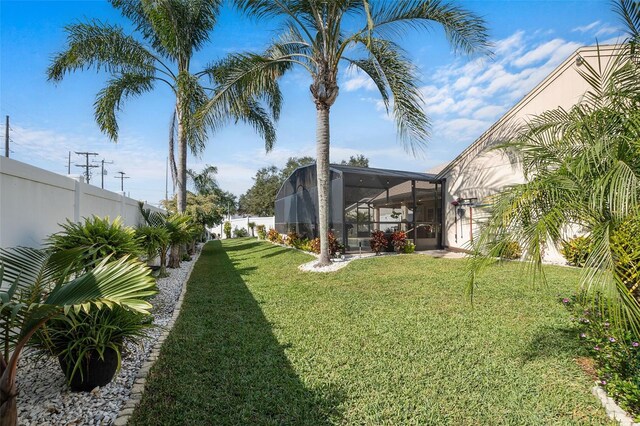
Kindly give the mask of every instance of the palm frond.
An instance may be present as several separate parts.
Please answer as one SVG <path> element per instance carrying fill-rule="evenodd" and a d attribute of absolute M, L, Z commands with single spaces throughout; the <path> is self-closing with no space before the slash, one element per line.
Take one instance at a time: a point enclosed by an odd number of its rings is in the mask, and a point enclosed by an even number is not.
<path fill-rule="evenodd" d="M 402 36 L 407 29 L 431 29 L 434 23 L 441 25 L 450 43 L 456 50 L 460 50 L 467 54 L 482 53 L 487 53 L 490 48 L 489 38 L 486 23 L 481 17 L 465 9 L 450 3 L 437 0 L 409 0 L 405 1 L 371 3 L 371 13 L 373 22 L 373 31 L 379 36 Z"/>
<path fill-rule="evenodd" d="M 132 37 L 125 34 L 122 28 L 94 20 L 89 22 L 70 25 L 64 28 L 67 34 L 67 48 L 56 55 L 47 71 L 48 79 L 57 82 L 61 81 L 66 74 L 73 71 L 93 68 L 106 71 L 113 74 L 126 73 L 149 75 L 155 75 L 155 58 L 143 45 Z"/>
<path fill-rule="evenodd" d="M 400 48 L 391 42 L 384 40 L 374 38 L 370 40 L 360 38 L 358 41 L 365 45 L 370 55 L 368 59 L 360 61 L 351 61 L 351 64 L 359 68 L 372 78 L 379 90 L 388 110 L 390 103 L 388 93 L 390 93 L 393 100 L 393 113 L 397 127 L 399 140 L 404 144 L 405 148 L 413 152 L 422 148 L 429 135 L 430 124 L 424 109 L 423 98 L 418 86 L 418 78 L 415 68 Z M 381 86 L 385 90 L 380 90 Z"/>
<path fill-rule="evenodd" d="M 153 89 L 153 82 L 154 78 L 150 75 L 123 73 L 114 78 L 109 80 L 107 86 L 99 91 L 94 105 L 95 111 L 95 118 L 102 132 L 106 134 L 115 142 L 118 137 L 118 126 L 116 118 L 116 114 L 121 110 L 121 104 L 124 99 L 131 97 L 137 97 L 144 93 Z"/>

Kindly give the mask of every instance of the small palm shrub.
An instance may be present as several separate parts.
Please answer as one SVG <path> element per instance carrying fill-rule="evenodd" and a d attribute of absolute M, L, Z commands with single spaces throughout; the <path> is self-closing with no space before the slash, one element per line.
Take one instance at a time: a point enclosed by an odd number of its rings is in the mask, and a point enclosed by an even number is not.
<path fill-rule="evenodd" d="M 519 259 L 522 255 L 522 249 L 519 243 L 515 241 L 509 241 L 504 244 L 500 256 L 502 259 L 513 260 Z"/>
<path fill-rule="evenodd" d="M 75 223 L 68 220 L 66 224 L 60 224 L 63 230 L 50 236 L 46 243 L 55 253 L 71 249 L 83 248 L 82 253 L 76 260 L 77 264 L 82 265 L 87 271 L 93 268 L 98 261 L 110 255 L 114 260 L 127 256 L 138 256 L 144 254 L 134 228 L 124 226 L 120 217 L 110 221 L 109 217 L 100 218 L 94 215 L 90 218 L 85 218 L 84 223 Z"/>
<path fill-rule="evenodd" d="M 253 238 L 255 235 L 255 233 L 254 232 L 256 227 L 256 223 L 254 222 L 249 222 L 248 225 L 249 229 L 250 228 L 252 236 Z"/>
<path fill-rule="evenodd" d="M 223 231 L 227 239 L 231 238 L 231 230 L 232 232 L 231 223 L 228 221 L 224 222 Z"/>
<path fill-rule="evenodd" d="M 570 265 L 581 267 L 585 265 L 587 259 L 593 248 L 591 239 L 587 236 L 579 236 L 563 243 L 560 251 Z"/>
<path fill-rule="evenodd" d="M 376 230 L 372 232 L 372 237 L 370 240 L 370 245 L 371 249 L 377 256 L 381 251 L 385 251 L 388 245 L 388 240 L 384 233 L 380 230 Z"/>
<path fill-rule="evenodd" d="M 170 241 L 170 235 L 166 228 L 146 225 L 137 228 L 135 232 L 138 240 L 146 252 L 146 260 L 148 263 L 153 261 L 157 256 L 161 256 L 161 267 L 166 264 L 166 257 Z"/>
<path fill-rule="evenodd" d="M 257 225 L 256 227 L 256 231 L 259 239 L 264 240 L 266 239 L 267 235 L 266 229 L 265 225 Z"/>
<path fill-rule="evenodd" d="M 398 253 L 404 252 L 404 248 L 406 247 L 407 243 L 406 233 L 403 231 L 397 231 L 392 234 L 391 239 L 394 250 Z"/>

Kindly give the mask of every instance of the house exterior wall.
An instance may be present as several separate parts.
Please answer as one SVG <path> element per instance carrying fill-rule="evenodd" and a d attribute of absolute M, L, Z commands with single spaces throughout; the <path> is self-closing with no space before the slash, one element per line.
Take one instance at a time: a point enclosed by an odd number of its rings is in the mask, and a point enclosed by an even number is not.
<path fill-rule="evenodd" d="M 464 205 L 464 215 L 456 218 L 457 210 L 451 203 L 458 198 L 469 199 L 477 199 L 476 203 L 481 204 L 488 202 L 488 197 L 509 185 L 523 183 L 525 180 L 521 166 L 513 156 L 501 151 L 490 149 L 496 144 L 510 139 L 517 128 L 525 123 L 527 119 L 551 109 L 561 107 L 567 109 L 579 102 L 590 87 L 579 74 L 580 66 L 575 62 L 578 57 L 597 68 L 598 64 L 597 49 L 593 47 L 586 47 L 578 50 L 557 68 L 546 78 L 446 167 L 437 177 L 446 179 L 443 207 L 444 245 L 452 249 L 467 249 L 473 231 L 477 231 L 479 223 L 484 215 L 482 209 Z M 600 47 L 602 56 L 608 59 L 615 55 L 615 48 L 611 46 Z M 554 249 L 548 253 L 549 260 L 560 260 L 559 255 Z"/>
<path fill-rule="evenodd" d="M 17 246 L 40 247 L 46 237 L 61 230 L 59 223 L 65 223 L 67 219 L 76 222 L 92 215 L 103 217 L 108 216 L 113 219 L 119 216 L 123 219 L 123 223 L 129 226 L 136 226 L 142 221 L 138 206 L 138 201 L 117 193 L 104 190 L 68 177 L 57 174 L 5 157 L 0 157 L 0 247 L 4 248 Z M 154 211 L 163 211 L 155 207 L 144 205 Z"/>

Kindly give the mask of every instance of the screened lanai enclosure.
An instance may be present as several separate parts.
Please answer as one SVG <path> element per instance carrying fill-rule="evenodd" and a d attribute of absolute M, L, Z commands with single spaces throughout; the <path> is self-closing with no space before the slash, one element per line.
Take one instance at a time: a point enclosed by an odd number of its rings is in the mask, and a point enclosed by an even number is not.
<path fill-rule="evenodd" d="M 373 231 L 380 230 L 389 236 L 396 231 L 405 231 L 418 250 L 442 248 L 442 183 L 430 174 L 337 165 L 330 165 L 330 228 L 338 240 L 344 244 L 347 251 L 370 251 L 369 242 Z M 296 169 L 280 188 L 275 201 L 275 214 L 276 230 L 282 234 L 294 231 L 302 237 L 314 238 L 319 236 L 316 166 L 313 164 Z"/>

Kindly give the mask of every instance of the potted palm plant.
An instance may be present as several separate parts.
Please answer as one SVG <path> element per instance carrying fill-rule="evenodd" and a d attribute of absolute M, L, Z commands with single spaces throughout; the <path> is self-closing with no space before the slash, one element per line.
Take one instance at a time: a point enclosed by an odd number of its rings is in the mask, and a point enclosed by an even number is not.
<path fill-rule="evenodd" d="M 125 257 L 115 261 L 109 256 L 96 264 L 94 268 L 86 272 L 72 268 L 82 249 L 68 250 L 56 252 L 26 248 L 10 249 L 0 249 L 0 332 L 2 336 L 2 349 L 0 353 L 0 426 L 15 426 L 17 422 L 17 391 L 16 378 L 19 358 L 22 351 L 36 332 L 54 317 L 71 312 L 88 312 L 92 309 L 111 309 L 117 307 L 148 315 L 151 305 L 145 300 L 157 292 L 155 281 L 150 275 L 150 269 L 136 259 Z"/>
<path fill-rule="evenodd" d="M 149 316 L 138 313 L 117 306 L 112 309 L 92 309 L 87 312 L 82 311 L 77 313 L 71 311 L 65 315 L 61 315 L 51 319 L 35 334 L 32 345 L 44 353 L 57 357 L 72 390 L 77 391 L 89 391 L 98 386 L 104 386 L 110 382 L 120 367 L 124 344 L 128 342 L 132 343 L 146 336 L 146 331 L 152 324 Z"/>

